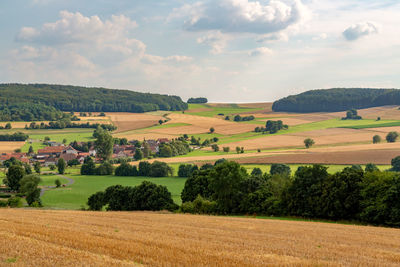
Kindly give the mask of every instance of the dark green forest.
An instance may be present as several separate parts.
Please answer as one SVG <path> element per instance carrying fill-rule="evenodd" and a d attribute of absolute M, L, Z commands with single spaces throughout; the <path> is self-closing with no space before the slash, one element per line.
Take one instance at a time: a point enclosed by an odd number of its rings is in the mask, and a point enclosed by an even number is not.
<path fill-rule="evenodd" d="M 374 89 L 352 88 L 334 88 L 336 89 L 331 89 L 321 90 L 323 89 L 309 91 L 296 95 L 292 95 L 281 99 L 274 102 L 272 107 L 273 111 L 294 112 L 331 112 L 344 111 L 352 109 L 358 109 L 389 105 L 400 105 L 400 90 L 396 89 Z"/>
<path fill-rule="evenodd" d="M 0 84 L 0 120 L 22 120 L 26 121 L 39 120 L 56 120 L 62 118 L 62 113 L 56 111 L 93 112 L 132 112 L 139 113 L 151 111 L 162 110 L 170 111 L 187 109 L 188 105 L 182 101 L 180 97 L 174 96 L 156 94 L 135 92 L 127 90 L 120 90 L 100 88 L 93 88 L 73 86 L 41 84 Z"/>

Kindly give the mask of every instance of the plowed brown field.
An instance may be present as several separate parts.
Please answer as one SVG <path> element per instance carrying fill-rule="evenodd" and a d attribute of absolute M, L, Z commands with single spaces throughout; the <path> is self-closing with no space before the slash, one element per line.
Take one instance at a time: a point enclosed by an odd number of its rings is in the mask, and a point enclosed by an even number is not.
<path fill-rule="evenodd" d="M 0 264 L 6 265 L 8 261 L 17 266 L 132 266 L 141 264 L 151 266 L 258 266 L 275 265 L 318 266 L 400 266 L 400 229 L 395 229 L 323 223 L 242 218 L 203 216 L 136 212 L 96 212 L 0 209 Z"/>

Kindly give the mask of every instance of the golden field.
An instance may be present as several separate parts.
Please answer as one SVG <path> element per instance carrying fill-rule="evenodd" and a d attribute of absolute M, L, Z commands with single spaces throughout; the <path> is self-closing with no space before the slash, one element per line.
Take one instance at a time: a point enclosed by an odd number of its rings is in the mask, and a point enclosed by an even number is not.
<path fill-rule="evenodd" d="M 94 212 L 42 210 L 0 209 L 0 265 L 11 263 L 16 266 L 133 266 L 137 265 L 158 266 L 279 266 L 286 265 L 305 266 L 400 266 L 400 230 L 396 229 L 311 222 L 187 215 L 168 214 L 145 212 Z"/>

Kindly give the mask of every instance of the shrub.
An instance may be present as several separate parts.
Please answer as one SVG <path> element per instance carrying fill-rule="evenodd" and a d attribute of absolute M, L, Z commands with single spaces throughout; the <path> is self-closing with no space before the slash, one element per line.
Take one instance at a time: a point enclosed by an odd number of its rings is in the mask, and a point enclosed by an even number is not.
<path fill-rule="evenodd" d="M 122 162 L 115 170 L 115 175 L 118 176 L 138 176 L 138 171 L 136 166 L 133 166 L 129 164 L 126 162 Z"/>
<path fill-rule="evenodd" d="M 275 163 L 271 165 L 270 174 L 273 175 L 277 174 L 290 176 L 291 172 L 291 170 L 289 166 L 284 164 L 275 164 Z"/>
<path fill-rule="evenodd" d="M 101 210 L 106 203 L 104 203 L 105 201 L 105 193 L 100 191 L 90 196 L 87 203 L 89 207 L 89 210 L 97 211 Z"/>
<path fill-rule="evenodd" d="M 14 208 L 18 207 L 22 207 L 22 199 L 19 197 L 12 197 L 8 199 L 7 204 L 10 207 Z"/>
<path fill-rule="evenodd" d="M 386 137 L 387 142 L 390 143 L 396 142 L 397 139 L 399 135 L 397 132 L 389 132 Z"/>
<path fill-rule="evenodd" d="M 168 210 L 172 211 L 177 209 L 179 207 L 173 202 L 171 194 L 165 186 L 157 185 L 148 181 L 143 181 L 139 186 L 131 187 L 124 187 L 120 185 L 108 187 L 104 192 L 99 192 L 89 197 L 88 202 L 90 209 L 96 210 L 100 210 L 103 206 L 108 204 L 107 210 L 114 210 L 112 211 L 123 210 L 127 211 L 136 210 Z"/>
<path fill-rule="evenodd" d="M 315 141 L 313 139 L 309 138 L 308 138 L 304 140 L 305 147 L 308 148 L 309 148 L 315 144 Z"/>
<path fill-rule="evenodd" d="M 379 135 L 375 135 L 374 137 L 373 135 L 373 144 L 376 144 L 381 142 L 381 137 Z"/>
<path fill-rule="evenodd" d="M 181 177 L 189 177 L 191 176 L 193 172 L 198 170 L 198 166 L 197 165 L 187 164 L 181 164 L 179 167 L 178 172 L 178 176 Z"/>
<path fill-rule="evenodd" d="M 95 173 L 98 175 L 112 175 L 114 170 L 114 168 L 111 163 L 107 162 L 104 162 L 99 166 L 95 169 Z"/>
<path fill-rule="evenodd" d="M 150 171 L 149 175 L 152 177 L 163 177 L 172 176 L 173 172 L 172 168 L 170 166 L 169 167 L 167 163 L 158 161 L 154 161 L 151 165 L 150 167 Z"/>
<path fill-rule="evenodd" d="M 223 147 L 223 151 L 227 153 L 230 151 L 230 147 Z"/>

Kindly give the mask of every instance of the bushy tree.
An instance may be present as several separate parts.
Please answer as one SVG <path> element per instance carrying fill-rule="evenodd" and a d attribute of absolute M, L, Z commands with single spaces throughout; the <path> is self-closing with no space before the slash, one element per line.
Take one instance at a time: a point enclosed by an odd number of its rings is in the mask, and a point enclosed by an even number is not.
<path fill-rule="evenodd" d="M 195 171 L 187 180 L 186 179 L 185 185 L 182 191 L 181 196 L 182 202 L 190 202 L 194 201 L 197 197 L 199 195 L 203 197 L 203 198 L 210 199 L 212 195 L 213 191 L 210 188 L 210 169 L 206 170 Z"/>
<path fill-rule="evenodd" d="M 251 176 L 256 177 L 260 177 L 264 174 L 263 173 L 261 169 L 256 167 L 255 169 L 254 167 L 251 173 Z"/>
<path fill-rule="evenodd" d="M 179 167 L 178 172 L 178 176 L 181 177 L 190 177 L 193 173 L 193 172 L 198 170 L 198 166 L 197 165 L 187 164 L 181 164 Z"/>
<path fill-rule="evenodd" d="M 146 161 L 143 161 L 139 163 L 139 167 L 138 174 L 140 176 L 150 176 L 151 165 L 150 163 Z"/>
<path fill-rule="evenodd" d="M 84 161 L 84 164 L 82 164 L 81 169 L 80 171 L 81 175 L 94 175 L 96 171 L 96 167 L 94 162 L 92 158 L 90 157 L 86 157 Z"/>
<path fill-rule="evenodd" d="M 142 158 L 143 160 L 143 154 L 141 150 L 140 149 L 136 149 L 134 156 L 134 159 L 137 161 L 141 160 Z"/>
<path fill-rule="evenodd" d="M 133 166 L 128 163 L 124 161 L 115 169 L 115 175 L 118 176 L 138 176 L 138 171 L 136 166 Z"/>
<path fill-rule="evenodd" d="M 56 179 L 55 182 L 56 188 L 59 188 L 61 185 L 61 181 L 58 179 Z"/>
<path fill-rule="evenodd" d="M 214 144 L 210 147 L 212 148 L 214 152 L 218 152 L 219 150 L 219 146 L 216 144 Z"/>
<path fill-rule="evenodd" d="M 30 174 L 32 175 L 25 175 L 20 181 L 20 188 L 19 192 L 25 195 L 27 203 L 31 206 L 35 202 L 41 205 L 40 196 L 40 191 L 41 191 L 38 187 L 38 185 L 40 181 L 40 177 L 38 175 L 34 175 Z"/>
<path fill-rule="evenodd" d="M 221 212 L 226 213 L 236 213 L 239 209 L 239 205 L 241 197 L 241 183 L 246 179 L 247 175 L 246 169 L 240 166 L 238 163 L 226 161 L 226 162 L 217 165 L 211 170 L 210 175 L 211 180 L 210 183 L 210 188 L 213 192 L 213 200 L 215 200 Z"/>
<path fill-rule="evenodd" d="M 105 161 L 95 169 L 95 174 L 98 175 L 112 175 L 114 170 L 114 168 L 112 164 L 110 162 L 106 161 Z"/>
<path fill-rule="evenodd" d="M 34 169 L 37 174 L 40 174 L 41 172 L 41 166 L 40 162 L 36 161 L 34 163 Z"/>
<path fill-rule="evenodd" d="M 289 188 L 287 196 L 288 196 L 287 203 L 288 209 L 291 215 L 301 216 L 308 217 L 316 217 L 321 216 L 322 212 L 321 203 L 321 198 L 323 191 L 323 186 L 324 182 L 328 176 L 327 167 L 319 165 L 315 165 L 311 167 L 299 167 L 295 174 L 293 182 Z"/>
<path fill-rule="evenodd" d="M 113 138 L 111 134 L 106 130 L 104 130 L 100 127 L 96 129 L 96 138 L 95 145 L 97 153 L 97 156 L 103 160 L 103 161 L 107 160 L 111 157 L 113 149 Z"/>
<path fill-rule="evenodd" d="M 103 206 L 107 204 L 106 202 L 105 204 L 105 193 L 101 191 L 90 196 L 87 203 L 89 207 L 89 210 L 98 211 L 102 210 Z"/>
<path fill-rule="evenodd" d="M 397 139 L 399 135 L 398 132 L 389 132 L 386 137 L 387 142 L 390 143 L 396 142 Z"/>
<path fill-rule="evenodd" d="M 167 163 L 158 161 L 154 161 L 151 165 L 150 167 L 150 171 L 149 175 L 152 177 L 163 177 L 172 176 L 173 172 L 172 168 L 170 166 L 169 167 Z"/>
<path fill-rule="evenodd" d="M 315 144 L 315 141 L 314 140 L 310 138 L 306 138 L 304 141 L 305 146 L 307 149 L 311 147 Z"/>
<path fill-rule="evenodd" d="M 57 163 L 57 167 L 59 175 L 60 174 L 64 174 L 65 172 L 66 164 L 63 158 L 60 158 Z"/>
<path fill-rule="evenodd" d="M 378 135 L 374 135 L 373 138 L 373 144 L 376 144 L 381 142 L 381 137 Z"/>
<path fill-rule="evenodd" d="M 290 166 L 284 164 L 280 164 L 274 163 L 273 165 L 272 163 L 270 170 L 270 174 L 273 175 L 277 174 L 290 176 L 291 172 Z"/>
<path fill-rule="evenodd" d="M 369 163 L 367 165 L 366 163 L 365 172 L 370 172 L 379 171 L 379 169 L 375 164 Z"/>
<path fill-rule="evenodd" d="M 131 187 L 125 187 L 118 185 L 109 187 L 103 192 L 99 192 L 89 197 L 88 202 L 89 208 L 93 210 L 101 210 L 103 206 L 108 204 L 107 210 L 121 210 L 125 211 L 136 210 L 154 210 L 152 211 L 161 210 L 175 210 L 179 207 L 173 202 L 171 194 L 165 186 L 157 185 L 148 181 L 143 181 L 139 186 Z"/>
<path fill-rule="evenodd" d="M 20 187 L 20 181 L 23 177 L 25 174 L 25 169 L 21 166 L 16 164 L 9 166 L 6 176 L 5 183 L 10 189 L 14 191 L 18 191 Z"/>
<path fill-rule="evenodd" d="M 392 172 L 393 171 L 400 172 L 400 156 L 398 156 L 396 157 L 391 160 L 392 169 L 391 167 Z"/>

